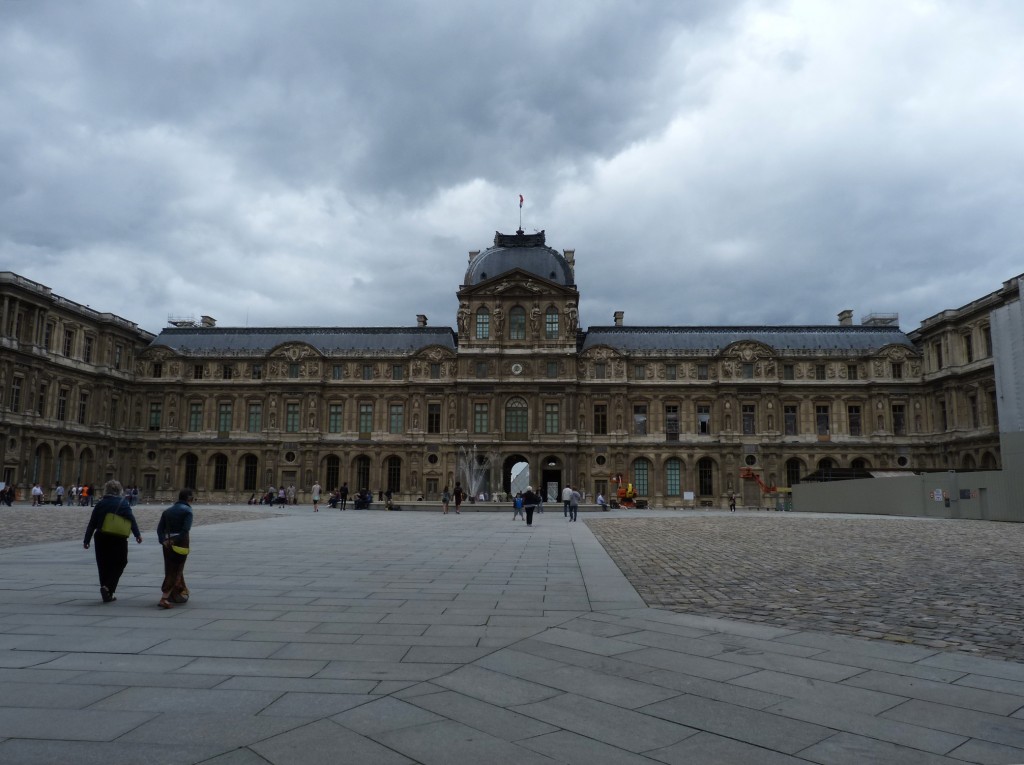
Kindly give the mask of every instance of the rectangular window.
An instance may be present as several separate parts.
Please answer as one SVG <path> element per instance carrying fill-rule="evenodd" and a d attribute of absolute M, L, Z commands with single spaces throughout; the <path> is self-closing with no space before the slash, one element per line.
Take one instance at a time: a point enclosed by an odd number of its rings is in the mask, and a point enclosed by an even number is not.
<path fill-rule="evenodd" d="M 993 353 L 993 348 L 991 330 L 990 326 L 985 326 L 982 328 L 985 357 L 991 357 Z"/>
<path fill-rule="evenodd" d="M 795 380 L 795 369 L 793 364 L 783 364 L 783 380 Z"/>
<path fill-rule="evenodd" d="M 964 343 L 965 362 L 970 363 L 974 361 L 973 340 L 970 335 L 965 335 L 963 339 Z"/>
<path fill-rule="evenodd" d="M 286 403 L 285 428 L 286 432 L 294 433 L 300 431 L 300 404 L 295 402 Z"/>
<path fill-rule="evenodd" d="M 427 432 L 433 434 L 439 434 L 441 431 L 441 403 L 429 403 L 427 406 Z"/>
<path fill-rule="evenodd" d="M 262 364 L 252 364 L 251 369 L 251 379 L 256 380 L 262 379 L 263 375 Z"/>
<path fill-rule="evenodd" d="M 820 436 L 830 435 L 831 431 L 830 422 L 830 409 L 829 405 L 816 405 L 815 411 L 816 434 Z"/>
<path fill-rule="evenodd" d="M 328 432 L 333 433 L 338 433 L 342 432 L 343 422 L 343 404 L 330 404 L 328 407 Z"/>
<path fill-rule="evenodd" d="M 665 367 L 665 376 L 666 380 L 673 381 L 677 379 L 677 365 L 673 364 L 667 364 Z"/>
<path fill-rule="evenodd" d="M 944 431 L 948 430 L 948 415 L 946 401 L 943 399 L 938 402 L 939 414 L 939 420 L 940 430 Z"/>
<path fill-rule="evenodd" d="M 80 392 L 79 399 L 78 414 L 78 418 L 77 420 L 79 424 L 87 424 L 89 394 L 85 392 Z"/>
<path fill-rule="evenodd" d="M 369 364 L 363 364 L 361 368 L 361 376 L 363 380 L 374 380 L 374 370 L 373 365 Z"/>
<path fill-rule="evenodd" d="M 430 379 L 441 379 L 441 367 L 440 363 L 430 363 Z"/>
<path fill-rule="evenodd" d="M 636 435 L 647 435 L 647 404 L 637 404 L 633 406 L 633 433 Z"/>
<path fill-rule="evenodd" d="M 189 426 L 188 428 L 190 432 L 200 432 L 202 429 L 202 413 L 203 405 L 199 402 L 190 403 L 189 420 Z"/>
<path fill-rule="evenodd" d="M 161 427 L 162 411 L 162 404 L 158 402 L 151 402 L 149 409 L 149 420 L 148 429 L 151 431 L 159 431 Z"/>
<path fill-rule="evenodd" d="M 488 377 L 488 363 L 485 361 L 479 361 L 479 360 L 475 362 L 475 374 L 476 378 L 481 379 Z"/>
<path fill-rule="evenodd" d="M 223 402 L 219 404 L 218 413 L 218 433 L 229 433 L 232 429 L 232 404 L 229 402 Z"/>
<path fill-rule="evenodd" d="M 300 363 L 289 363 L 287 369 L 287 377 L 290 379 L 298 379 L 300 376 Z"/>
<path fill-rule="evenodd" d="M 894 435 L 906 435 L 906 416 L 905 405 L 901 404 L 893 404 L 891 408 L 893 424 L 893 431 Z"/>
<path fill-rule="evenodd" d="M 665 404 L 666 441 L 678 441 L 680 429 L 679 414 L 679 406 L 675 404 Z"/>
<path fill-rule="evenodd" d="M 485 433 L 489 432 L 489 407 L 487 403 L 476 403 L 474 406 L 474 433 Z"/>
<path fill-rule="evenodd" d="M 475 327 L 476 339 L 483 340 L 489 339 L 490 321 L 490 316 L 489 312 L 485 310 L 481 310 L 476 315 L 476 322 Z"/>
<path fill-rule="evenodd" d="M 233 367 L 226 364 L 222 366 L 222 380 L 231 380 L 233 376 Z"/>
<path fill-rule="evenodd" d="M 114 362 L 114 366 L 115 370 L 119 370 L 122 368 L 123 358 L 123 346 L 119 344 L 115 345 Z"/>
<path fill-rule="evenodd" d="M 518 438 L 527 436 L 529 432 L 529 421 L 528 423 L 529 412 L 525 401 L 520 400 L 511 402 L 506 406 L 505 413 L 505 434 L 511 436 Z"/>
<path fill-rule="evenodd" d="M 858 436 L 862 435 L 862 426 L 861 405 L 850 405 L 847 407 L 849 431 L 850 436 Z"/>
<path fill-rule="evenodd" d="M 634 364 L 633 371 L 633 378 L 637 380 L 641 380 L 646 379 L 646 364 Z"/>
<path fill-rule="evenodd" d="M 368 437 L 373 430 L 373 403 L 363 403 L 359 405 L 358 422 L 358 429 L 361 437 Z"/>
<path fill-rule="evenodd" d="M 856 364 L 847 365 L 847 378 L 852 381 L 858 380 L 858 368 Z"/>
<path fill-rule="evenodd" d="M 87 363 L 91 363 L 93 358 L 94 342 L 93 337 L 86 335 L 84 342 L 83 360 Z"/>
<path fill-rule="evenodd" d="M 752 363 L 744 362 L 741 367 L 741 379 L 754 379 L 754 364 Z"/>
<path fill-rule="evenodd" d="M 58 393 L 57 412 L 57 420 L 61 421 L 65 421 L 67 417 L 67 411 L 69 390 L 65 388 L 60 388 Z"/>
<path fill-rule="evenodd" d="M 743 404 L 741 407 L 742 427 L 742 431 L 744 435 L 756 435 L 756 405 L 752 404 Z"/>
<path fill-rule="evenodd" d="M 556 309 L 549 309 L 545 315 L 545 337 L 550 340 L 557 339 L 559 332 L 559 315 Z"/>
<path fill-rule="evenodd" d="M 391 404 L 389 410 L 389 432 L 392 434 L 400 434 L 404 433 L 404 404 Z"/>
<path fill-rule="evenodd" d="M 548 361 L 546 364 L 546 376 L 551 379 L 557 378 L 558 374 L 558 363 L 555 361 Z"/>
<path fill-rule="evenodd" d="M 197 380 L 201 380 L 203 377 L 203 364 L 194 364 L 193 367 L 193 379 Z"/>
<path fill-rule="evenodd" d="M 45 326 L 43 342 L 43 346 L 46 351 L 50 351 L 55 327 L 54 323 L 48 322 Z"/>
<path fill-rule="evenodd" d="M 247 430 L 251 433 L 256 433 L 262 431 L 262 403 L 254 402 L 248 405 L 248 413 Z"/>
<path fill-rule="evenodd" d="M 20 412 L 22 383 L 22 378 L 14 377 L 12 383 L 10 403 L 10 410 L 13 412 Z"/>
<path fill-rule="evenodd" d="M 607 435 L 608 431 L 608 408 L 607 404 L 595 404 L 593 412 L 593 430 L 595 435 Z"/>
<path fill-rule="evenodd" d="M 697 380 L 709 380 L 709 368 L 708 364 L 697 364 Z"/>
<path fill-rule="evenodd" d="M 979 427 L 979 416 L 978 399 L 976 395 L 970 395 L 968 398 L 968 410 L 971 428 L 975 428 Z"/>
<path fill-rule="evenodd" d="M 815 364 L 815 379 L 820 381 L 826 379 L 826 366 L 823 364 Z"/>
<path fill-rule="evenodd" d="M 903 364 L 898 362 L 892 362 L 891 365 L 891 375 L 892 379 L 903 379 Z"/>
<path fill-rule="evenodd" d="M 339 364 L 332 365 L 332 380 L 339 380 L 343 379 L 344 375 L 343 370 L 343 366 Z"/>
<path fill-rule="evenodd" d="M 797 405 L 784 405 L 784 435 L 791 436 L 798 434 L 798 409 Z"/>
<path fill-rule="evenodd" d="M 400 381 L 404 379 L 404 369 L 402 365 L 392 365 L 391 372 L 391 379 L 394 381 Z"/>
<path fill-rule="evenodd" d="M 679 460 L 674 458 L 667 461 L 665 468 L 666 484 L 666 495 L 677 497 L 681 495 L 681 464 Z"/>
<path fill-rule="evenodd" d="M 555 403 L 545 403 L 545 434 L 556 434 L 560 432 L 560 417 L 559 404 Z"/>
<path fill-rule="evenodd" d="M 606 363 L 602 362 L 596 362 L 594 366 L 595 379 L 606 379 L 607 369 Z"/>
<path fill-rule="evenodd" d="M 709 435 L 711 431 L 710 421 L 711 415 L 711 409 L 710 405 L 697 404 L 696 406 L 697 432 L 698 435 Z"/>
<path fill-rule="evenodd" d="M 44 416 L 46 409 L 47 384 L 41 384 L 39 388 L 36 411 L 40 417 Z"/>
<path fill-rule="evenodd" d="M 111 399 L 111 403 L 109 415 L 109 423 L 110 427 L 115 427 L 117 420 L 117 416 L 119 401 L 116 397 Z"/>
<path fill-rule="evenodd" d="M 64 333 L 64 337 L 62 351 L 63 356 L 70 358 L 73 351 L 75 332 L 70 329 L 66 329 Z"/>
<path fill-rule="evenodd" d="M 152 366 L 152 377 L 157 379 L 162 378 L 163 364 L 159 362 L 154 362 Z"/>
<path fill-rule="evenodd" d="M 941 340 L 935 342 L 933 346 L 935 363 L 935 370 L 941 370 L 944 365 L 943 350 Z"/>
<path fill-rule="evenodd" d="M 509 338 L 512 340 L 523 340 L 526 336 L 526 314 L 524 309 L 518 307 L 511 310 L 509 316 Z"/>

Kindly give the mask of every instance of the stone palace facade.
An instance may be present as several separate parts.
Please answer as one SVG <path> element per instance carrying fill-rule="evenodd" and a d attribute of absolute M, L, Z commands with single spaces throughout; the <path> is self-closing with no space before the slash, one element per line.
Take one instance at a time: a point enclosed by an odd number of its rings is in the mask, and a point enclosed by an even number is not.
<path fill-rule="evenodd" d="M 856 325 L 849 310 L 832 326 L 628 326 L 618 311 L 611 325 L 580 328 L 574 251 L 548 248 L 544 234 L 495 234 L 493 247 L 471 254 L 458 297 L 457 327 L 428 327 L 425 316 L 409 327 L 222 328 L 210 317 L 165 328 L 156 336 L 124 318 L 90 309 L 10 271 L 0 274 L 0 481 L 16 484 L 22 497 L 35 481 L 45 487 L 117 478 L 162 501 L 187 484 L 207 502 L 241 502 L 270 486 L 294 485 L 305 499 L 311 486 L 391 489 L 399 500 L 434 499 L 457 479 L 491 495 L 508 491 L 515 466 L 528 463 L 532 483 L 556 491 L 567 483 L 608 497 L 622 480 L 655 506 L 721 505 L 730 491 L 748 505 L 761 504 L 758 482 L 789 486 L 808 476 L 845 471 L 997 468 L 1001 463 L 989 311 L 1019 298 L 1019 279 L 967 305 L 937 314 L 906 334 L 892 315 L 868 317 Z"/>

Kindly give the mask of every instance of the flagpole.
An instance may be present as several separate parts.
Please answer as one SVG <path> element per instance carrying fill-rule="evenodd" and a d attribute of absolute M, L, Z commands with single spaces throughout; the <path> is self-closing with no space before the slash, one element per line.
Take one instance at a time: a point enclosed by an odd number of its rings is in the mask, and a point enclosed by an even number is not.
<path fill-rule="evenodd" d="M 520 233 L 522 230 L 522 210 L 524 201 L 524 197 L 520 193 L 519 198 L 519 227 Z"/>

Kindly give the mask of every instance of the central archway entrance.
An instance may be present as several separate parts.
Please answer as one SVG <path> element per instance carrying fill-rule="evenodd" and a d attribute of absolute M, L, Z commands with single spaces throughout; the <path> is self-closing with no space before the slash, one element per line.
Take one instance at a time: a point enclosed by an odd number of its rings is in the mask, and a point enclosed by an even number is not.
<path fill-rule="evenodd" d="M 545 457 L 542 461 L 540 486 L 543 491 L 543 497 L 546 502 L 556 502 L 560 501 L 560 495 L 563 485 L 562 475 L 563 471 L 562 466 L 562 461 L 554 455 L 550 455 Z"/>
<path fill-rule="evenodd" d="M 528 460 L 522 454 L 514 454 L 506 457 L 502 464 L 502 489 L 510 497 L 521 491 L 525 490 L 527 486 L 531 485 L 531 473 Z"/>

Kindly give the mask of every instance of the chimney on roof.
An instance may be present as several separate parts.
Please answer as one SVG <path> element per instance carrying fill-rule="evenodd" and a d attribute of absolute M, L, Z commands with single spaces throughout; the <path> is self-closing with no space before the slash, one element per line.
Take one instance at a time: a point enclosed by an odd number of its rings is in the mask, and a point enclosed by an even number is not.
<path fill-rule="evenodd" d="M 852 326 L 853 322 L 853 311 L 849 309 L 845 309 L 838 313 L 839 326 Z"/>
<path fill-rule="evenodd" d="M 427 316 L 423 314 L 417 314 L 417 327 L 427 327 Z"/>
<path fill-rule="evenodd" d="M 201 326 L 207 328 L 216 326 L 216 321 L 213 317 L 206 315 L 201 315 Z"/>
<path fill-rule="evenodd" d="M 614 325 L 617 327 L 623 327 L 624 312 L 622 311 L 614 311 Z"/>
<path fill-rule="evenodd" d="M 480 250 L 473 250 L 468 252 L 468 259 L 470 263 L 480 254 Z"/>

